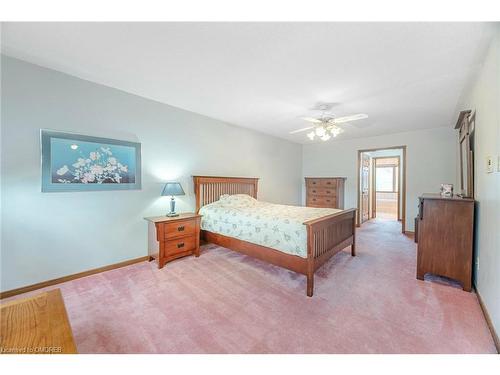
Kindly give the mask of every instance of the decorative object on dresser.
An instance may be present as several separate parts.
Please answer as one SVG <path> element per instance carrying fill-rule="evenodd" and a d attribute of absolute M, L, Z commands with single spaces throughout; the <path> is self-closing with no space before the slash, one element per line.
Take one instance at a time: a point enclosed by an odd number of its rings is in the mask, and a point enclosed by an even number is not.
<path fill-rule="evenodd" d="M 190 213 L 182 213 L 175 217 L 168 217 L 164 216 L 156 217 L 147 217 L 144 219 L 148 221 L 148 255 L 150 261 L 156 259 L 160 269 L 168 262 L 178 258 L 194 254 L 197 258 L 200 254 L 200 221 L 201 215 Z"/>
<path fill-rule="evenodd" d="M 334 208 L 339 209 L 344 209 L 344 186 L 346 178 L 344 177 L 305 177 L 306 191 L 306 206 L 309 207 Z"/>
<path fill-rule="evenodd" d="M 165 185 L 161 194 L 163 196 L 169 196 L 171 197 L 170 204 L 170 212 L 165 216 L 170 217 L 176 217 L 180 215 L 175 212 L 175 196 L 180 196 L 185 195 L 185 193 L 180 183 L 178 182 L 167 182 Z"/>
<path fill-rule="evenodd" d="M 453 196 L 453 184 L 441 184 L 440 192 L 441 196 L 445 197 L 449 197 Z"/>
<path fill-rule="evenodd" d="M 456 195 L 449 197 L 444 197 L 439 194 L 423 194 L 419 199 L 419 211 L 416 221 L 417 226 L 415 232 L 417 237 L 417 279 L 423 280 L 426 273 L 431 273 L 460 281 L 465 291 L 471 291 L 473 244 L 474 200 L 470 198 L 462 198 Z"/>
<path fill-rule="evenodd" d="M 76 354 L 77 350 L 60 289 L 56 289 L 30 297 L 11 301 L 1 305 L 0 354 Z"/>
<path fill-rule="evenodd" d="M 310 298 L 313 294 L 314 284 L 314 273 L 335 254 L 350 246 L 352 256 L 356 255 L 355 221 L 356 209 L 347 209 L 311 220 L 303 223 L 306 234 L 306 257 L 288 254 L 266 246 L 256 244 L 251 242 L 209 231 L 204 229 L 201 234 L 204 240 L 290 270 L 305 275 L 307 280 L 306 293 Z M 246 193 L 257 200 L 258 178 L 219 177 L 203 176 L 193 176 L 196 199 L 196 213 L 204 206 L 219 200 L 222 195 L 227 194 L 233 195 Z M 297 207 L 302 209 L 306 207 Z"/>

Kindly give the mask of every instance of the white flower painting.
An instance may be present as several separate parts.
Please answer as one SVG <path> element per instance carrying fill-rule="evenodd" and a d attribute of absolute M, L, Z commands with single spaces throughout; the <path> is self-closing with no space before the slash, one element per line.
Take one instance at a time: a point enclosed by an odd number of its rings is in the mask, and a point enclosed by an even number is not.
<path fill-rule="evenodd" d="M 57 178 L 57 182 L 62 183 L 84 183 L 82 184 L 95 183 L 99 184 L 106 183 L 121 183 L 123 179 L 128 173 L 128 166 L 121 163 L 114 157 L 110 148 L 100 147 L 99 151 L 93 151 L 89 153 L 88 158 L 82 157 L 78 157 L 76 161 L 71 166 L 65 165 L 56 170 L 56 174 L 61 178 Z"/>
<path fill-rule="evenodd" d="M 83 186 L 96 186 L 90 190 L 100 190 L 119 185 L 125 188 L 140 188 L 140 150 L 140 144 L 130 142 L 110 140 L 101 138 L 83 136 L 63 137 L 48 137 L 44 140 L 44 131 L 42 131 L 42 191 L 88 190 Z M 104 142 L 95 142 L 100 139 Z M 44 154 L 44 149 L 49 155 Z M 48 133 L 60 133 L 46 131 Z M 57 188 L 58 184 L 62 187 Z"/>

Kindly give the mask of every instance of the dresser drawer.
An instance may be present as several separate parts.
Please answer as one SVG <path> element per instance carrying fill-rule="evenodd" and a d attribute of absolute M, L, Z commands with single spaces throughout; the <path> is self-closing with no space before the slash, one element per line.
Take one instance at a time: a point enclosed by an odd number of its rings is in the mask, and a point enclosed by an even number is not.
<path fill-rule="evenodd" d="M 331 197 L 336 195 L 336 187 L 332 188 L 314 187 L 309 187 L 308 190 L 308 194 L 312 196 L 326 196 Z"/>
<path fill-rule="evenodd" d="M 322 184 L 323 180 L 318 178 L 319 179 L 313 178 L 315 179 L 310 178 L 312 179 L 306 179 L 307 186 L 310 187 L 318 187 L 322 186 Z"/>
<path fill-rule="evenodd" d="M 310 179 L 306 179 L 308 187 L 318 187 L 331 188 L 336 187 L 336 180 L 332 179 L 314 178 Z"/>
<path fill-rule="evenodd" d="M 164 228 L 165 238 L 166 240 L 184 236 L 194 235 L 196 232 L 196 221 L 192 220 L 187 220 L 185 221 L 176 221 L 171 223 L 167 223 L 163 224 Z"/>
<path fill-rule="evenodd" d="M 336 199 L 334 196 L 330 197 L 322 197 L 324 196 L 319 197 L 313 196 L 311 196 L 307 198 L 307 206 L 314 207 L 325 207 L 334 208 L 336 204 Z"/>
<path fill-rule="evenodd" d="M 192 236 L 184 237 L 170 240 L 165 242 L 165 254 L 167 257 L 173 255 L 192 250 L 196 249 L 196 236 Z"/>

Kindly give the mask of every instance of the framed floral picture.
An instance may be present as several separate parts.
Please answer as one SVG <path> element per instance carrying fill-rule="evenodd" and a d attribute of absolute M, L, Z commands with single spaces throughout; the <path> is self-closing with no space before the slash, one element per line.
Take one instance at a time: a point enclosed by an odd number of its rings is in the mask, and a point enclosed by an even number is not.
<path fill-rule="evenodd" d="M 141 147 L 139 143 L 47 130 L 41 130 L 42 176 L 42 192 L 86 191 L 109 190 L 141 189 Z"/>

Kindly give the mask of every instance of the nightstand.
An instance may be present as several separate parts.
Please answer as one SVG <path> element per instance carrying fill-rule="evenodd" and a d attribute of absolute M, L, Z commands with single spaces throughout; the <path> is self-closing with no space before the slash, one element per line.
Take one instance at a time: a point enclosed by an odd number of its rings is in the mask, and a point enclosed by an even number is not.
<path fill-rule="evenodd" d="M 148 253 L 150 262 L 155 259 L 158 264 L 158 268 L 162 268 L 166 263 L 175 259 L 194 254 L 197 258 L 200 253 L 200 224 L 201 216 L 193 213 L 182 213 L 175 217 L 160 216 L 158 217 L 147 217 L 143 219 L 148 220 Z"/>

